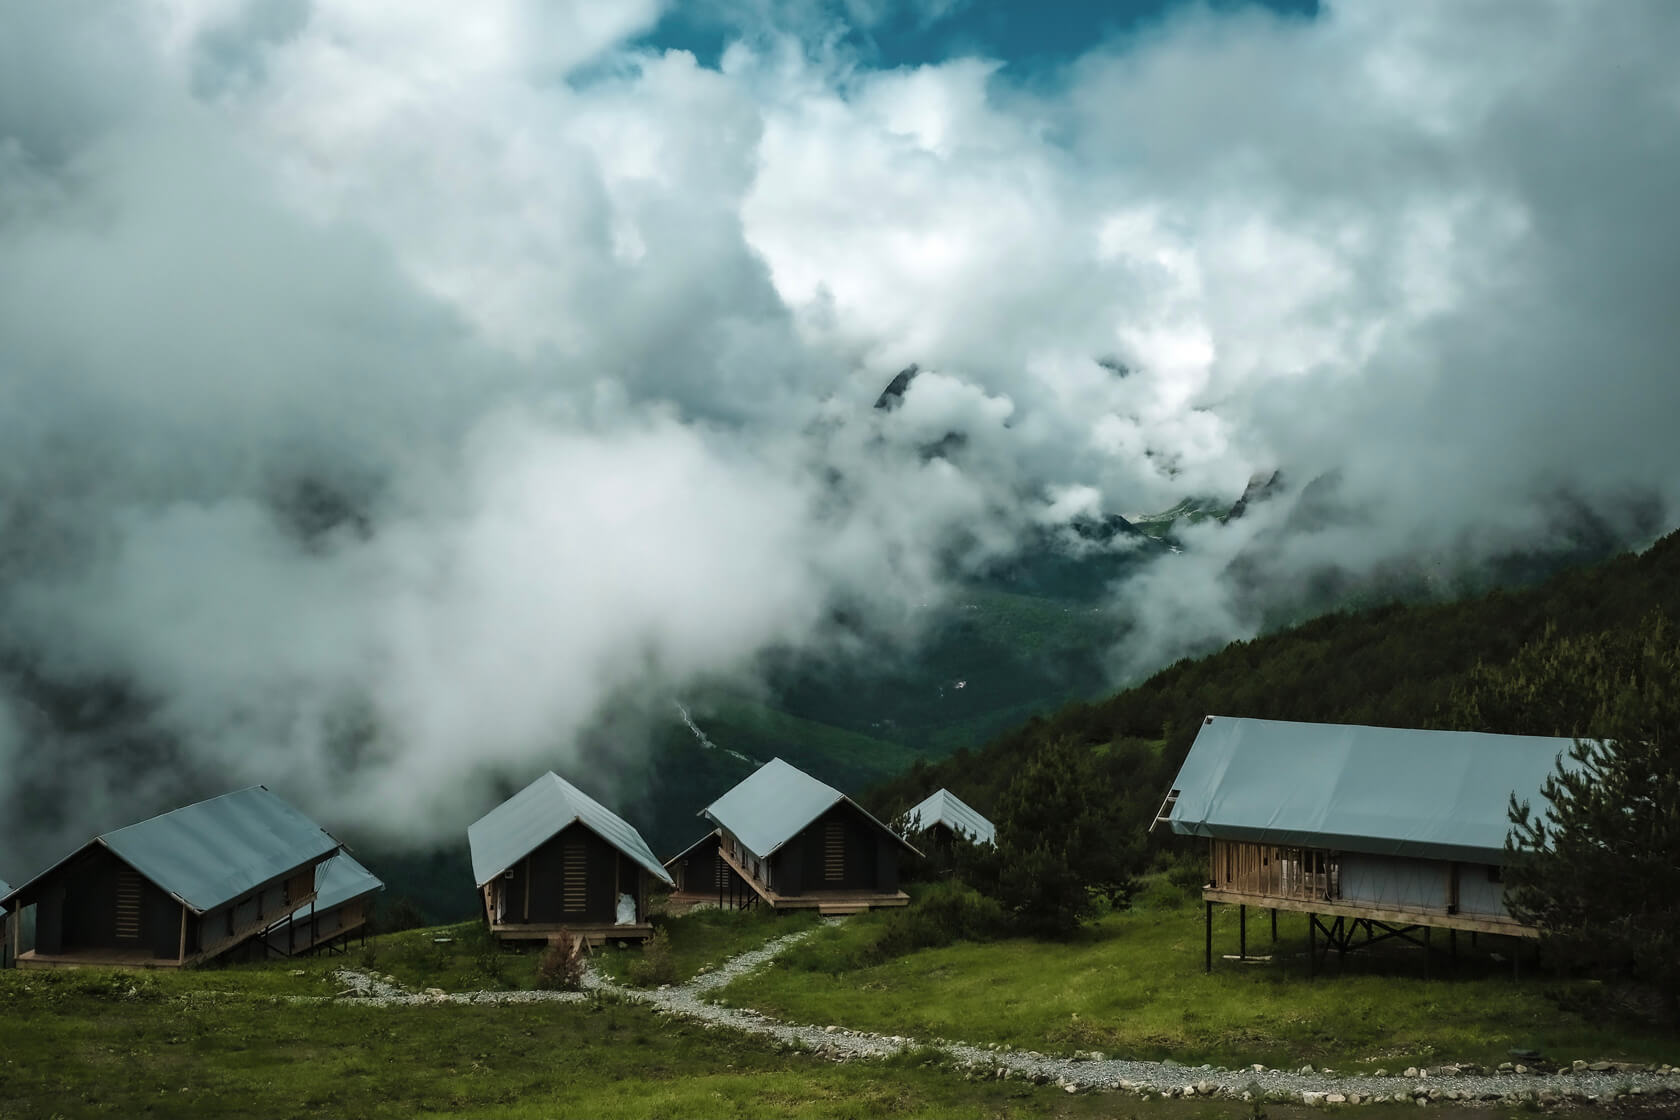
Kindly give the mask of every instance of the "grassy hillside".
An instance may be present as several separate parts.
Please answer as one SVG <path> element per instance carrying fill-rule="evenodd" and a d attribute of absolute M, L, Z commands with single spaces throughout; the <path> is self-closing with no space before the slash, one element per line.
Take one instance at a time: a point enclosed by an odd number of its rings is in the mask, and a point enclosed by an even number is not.
<path fill-rule="evenodd" d="M 1262 957 L 1246 965 L 1224 960 L 1211 974 L 1204 973 L 1202 909 L 1185 893 L 1157 877 L 1134 910 L 1107 915 L 1072 939 L 1051 942 L 1020 937 L 984 942 L 964 941 L 876 961 L 867 949 L 893 918 L 878 912 L 823 931 L 762 972 L 737 981 L 724 991 L 724 1001 L 798 1022 L 833 1022 L 889 1034 L 985 1041 L 1066 1054 L 1080 1050 L 1237 1068 L 1256 1062 L 1292 1069 L 1308 1063 L 1356 1074 L 1454 1062 L 1496 1066 L 1517 1049 L 1538 1052 L 1554 1062 L 1602 1056 L 1644 1062 L 1670 1061 L 1680 1049 L 1680 1032 L 1624 1011 L 1597 984 L 1535 973 L 1513 980 L 1509 954 L 1534 952 L 1503 937 L 1484 936 L 1474 949 L 1462 938 L 1456 968 L 1441 955 L 1426 981 L 1422 950 L 1400 941 L 1325 962 L 1317 979 L 1308 979 L 1305 915 L 1279 914 L 1277 942 L 1272 942 L 1264 910 L 1249 914 L 1247 951 Z M 1236 953 L 1238 916 L 1234 907 L 1218 907 L 1215 916 L 1215 954 Z"/>
<path fill-rule="evenodd" d="M 376 1005 L 341 999 L 340 967 L 374 968 L 411 991 L 529 988 L 536 955 L 495 949 L 476 928 L 455 927 L 379 937 L 345 955 L 181 971 L 0 971 L 0 1115 L 26 1117 L 491 1117 L 940 1117 L 1130 1117 L 1134 1120 L 1237 1120 L 1263 1111 L 1234 1100 L 1169 1100 L 972 1077 L 926 1046 L 892 1058 L 836 1064 L 801 1049 L 655 1012 L 609 993 L 568 1002 Z M 1427 984 L 1357 974 L 1302 984 L 1291 965 L 1277 972 L 1228 968 L 1206 978 L 1195 967 L 1197 914 L 1168 902 L 1160 909 L 1111 917 L 1081 941 L 1054 945 L 1019 940 L 931 950 L 835 976 L 822 963 L 877 931 L 878 915 L 823 931 L 804 957 L 729 988 L 731 1000 L 802 1021 L 1065 1052 L 1079 1046 L 1180 1060 L 1334 1063 L 1350 1072 L 1412 1061 L 1493 1060 L 1507 1044 L 1541 1049 L 1550 1056 L 1672 1057 L 1675 1037 L 1629 1031 L 1603 1006 L 1556 1010 L 1533 983 L 1476 979 Z M 809 922 L 756 914 L 716 914 L 667 926 L 685 972 Z M 1513 1109 L 1486 1102 L 1454 1110 L 1467 1120 L 1513 1116 Z M 1417 1114 L 1411 1103 L 1362 1106 L 1370 1120 Z M 1284 1120 L 1322 1111 L 1267 1101 L 1262 1114 Z M 1646 1114 L 1657 1115 L 1666 1101 L 1652 1097 Z"/>

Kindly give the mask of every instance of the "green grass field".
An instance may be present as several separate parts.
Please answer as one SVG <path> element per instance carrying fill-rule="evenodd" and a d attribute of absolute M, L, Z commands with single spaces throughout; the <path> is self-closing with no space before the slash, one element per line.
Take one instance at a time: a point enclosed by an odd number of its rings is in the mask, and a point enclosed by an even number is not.
<path fill-rule="evenodd" d="M 882 1061 L 835 1063 L 769 1041 L 670 1017 L 610 995 L 572 1003 L 377 1007 L 328 999 L 343 989 L 335 969 L 368 966 L 413 988 L 480 989 L 530 986 L 537 954 L 497 950 L 468 925 L 388 934 L 343 955 L 183 971 L 121 972 L 101 970 L 0 972 L 0 1117 L 490 1117 L 959 1117 L 1128 1117 L 1137 1120 L 1252 1120 L 1257 1110 L 1242 1102 L 1144 1099 L 1118 1094 L 1066 1094 L 1055 1086 L 968 1079 L 929 1049 Z M 1085 939 L 1061 945 L 1016 941 L 932 950 L 836 977 L 812 968 L 776 969 L 733 986 L 735 1001 L 813 1021 L 905 1029 L 1054 1050 L 1077 1046 L 1174 1055 L 1186 1063 L 1244 1052 L 1301 1051 L 1323 1065 L 1349 1052 L 1339 1036 L 1439 1061 L 1468 1048 L 1569 1039 L 1611 1054 L 1655 1054 L 1674 1039 L 1652 1037 L 1643 1051 L 1605 1025 L 1595 1034 L 1578 1018 L 1560 1017 L 1539 987 L 1492 980 L 1420 985 L 1401 975 L 1353 977 L 1316 983 L 1229 965 L 1208 979 L 1199 973 L 1199 923 L 1187 908 L 1108 918 Z M 754 914 L 699 914 L 665 924 L 684 975 L 811 921 Z M 816 933 L 810 964 L 836 943 L 870 937 L 880 922 L 871 918 Z M 1267 1102 L 1263 1112 L 1274 1120 L 1297 1120 L 1322 1110 Z M 1360 1117 L 1390 1120 L 1417 1110 L 1400 1104 L 1360 1108 Z M 1470 1120 L 1518 1115 L 1508 1108 L 1466 1108 L 1452 1114 Z M 1498 1021 L 1514 1014 L 1529 1017 L 1513 1032 Z M 623 963 L 629 955 L 609 953 L 596 960 Z"/>
<path fill-rule="evenodd" d="M 1421 950 L 1402 948 L 1334 961 L 1313 980 L 1306 975 L 1304 916 L 1280 914 L 1278 944 L 1272 946 L 1266 914 L 1250 915 L 1249 952 L 1275 955 L 1273 962 L 1246 964 L 1216 958 L 1238 949 L 1235 908 L 1215 908 L 1215 972 L 1204 975 L 1204 928 L 1199 904 L 1174 905 L 1169 892 L 1148 891 L 1157 906 L 1109 916 L 1066 943 L 1013 939 L 923 950 L 867 967 L 853 966 L 889 917 L 876 913 L 821 932 L 761 972 L 733 983 L 721 993 L 725 1002 L 791 1021 L 836 1024 L 919 1038 L 1005 1044 L 1055 1053 L 1091 1049 L 1129 1058 L 1170 1058 L 1189 1064 L 1296 1066 L 1309 1062 L 1352 1072 L 1454 1061 L 1497 1064 L 1515 1047 L 1565 1060 L 1600 1057 L 1672 1062 L 1680 1058 L 1680 1035 L 1611 1008 L 1600 986 L 1543 975 L 1513 980 L 1509 967 L 1491 962 L 1488 942 L 1472 957 L 1465 939 L 1459 974 L 1449 977 L 1443 959 L 1425 981 Z"/>
<path fill-rule="evenodd" d="M 736 955 L 758 947 L 770 939 L 812 927 L 820 921 L 815 911 L 797 911 L 780 915 L 766 907 L 740 911 L 705 908 L 678 917 L 654 916 L 655 929 L 665 932 L 669 940 L 673 967 L 671 982 L 682 983 Z M 592 959 L 596 967 L 619 983 L 637 983 L 630 966 L 641 957 L 642 949 L 638 945 L 622 949 L 610 945 L 596 951 Z"/>

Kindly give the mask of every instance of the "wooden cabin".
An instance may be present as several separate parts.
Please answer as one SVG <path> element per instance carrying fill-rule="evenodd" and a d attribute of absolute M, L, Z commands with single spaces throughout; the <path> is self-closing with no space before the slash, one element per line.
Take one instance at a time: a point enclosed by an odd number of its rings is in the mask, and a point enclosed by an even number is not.
<path fill-rule="evenodd" d="M 14 956 L 17 967 L 98 966 L 175 967 L 199 963 L 229 951 L 315 897 L 315 868 L 339 848 L 337 839 L 265 787 L 255 786 L 191 805 L 97 837 L 1 900 L 15 918 L 33 908 L 33 945 L 19 944 L 20 922 L 12 922 Z"/>
<path fill-rule="evenodd" d="M 905 817 L 909 832 L 937 866 L 948 871 L 954 859 L 954 849 L 959 838 L 977 845 L 988 846 L 995 843 L 995 828 L 991 821 L 946 789 L 940 789 L 906 812 Z"/>
<path fill-rule="evenodd" d="M 547 939 L 564 927 L 575 936 L 596 944 L 611 939 L 644 939 L 652 934 L 647 907 L 649 878 L 671 885 L 671 879 L 635 828 L 563 779 L 549 771 L 470 826 L 468 832 L 473 867 L 490 931 L 501 939 Z"/>
<path fill-rule="evenodd" d="M 353 934 L 365 931 L 372 914 L 373 897 L 385 885 L 346 851 L 340 850 L 316 869 L 316 896 L 270 927 L 252 942 L 264 957 L 282 956 L 287 957 L 343 948 Z"/>
<path fill-rule="evenodd" d="M 921 853 L 842 793 L 779 759 L 774 758 L 702 811 L 718 827 L 720 859 L 747 883 L 763 902 L 778 909 L 814 908 L 825 914 L 853 913 L 870 908 L 907 905 L 908 897 L 898 886 L 898 859 L 901 852 Z"/>
<path fill-rule="evenodd" d="M 1246 955 L 1246 911 L 1249 906 L 1309 914 L 1310 959 L 1317 959 L 1316 937 L 1342 952 L 1394 935 L 1428 947 L 1430 929 L 1445 929 L 1456 949 L 1456 931 L 1534 938 L 1538 932 L 1514 918 L 1507 909 L 1502 883 L 1510 797 L 1544 808 L 1543 784 L 1571 739 L 1305 723 L 1208 716 L 1154 822 L 1208 842 L 1209 870 L 1206 886 L 1207 966 L 1212 962 L 1211 909 L 1216 902 L 1241 907 L 1239 956 Z"/>
<path fill-rule="evenodd" d="M 13 947 L 10 932 L 10 916 L 8 911 L 0 908 L 0 968 L 10 967 Z M 4 898 L 12 893 L 12 887 L 4 880 L 0 878 L 0 898 Z"/>
<path fill-rule="evenodd" d="M 721 855 L 721 831 L 713 829 L 687 848 L 666 861 L 664 865 L 674 884 L 672 902 L 692 906 L 713 902 L 721 908 L 742 908 L 757 903 L 759 896 Z"/>

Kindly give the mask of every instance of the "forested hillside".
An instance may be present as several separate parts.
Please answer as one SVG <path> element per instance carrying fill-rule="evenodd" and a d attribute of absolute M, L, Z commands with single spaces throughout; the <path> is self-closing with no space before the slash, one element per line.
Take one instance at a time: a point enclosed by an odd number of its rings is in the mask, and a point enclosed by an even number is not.
<path fill-rule="evenodd" d="M 944 785 L 986 813 L 1026 762 L 1053 745 L 1070 744 L 1091 749 L 1125 815 L 1143 829 L 1207 714 L 1547 735 L 1590 734 L 1601 705 L 1641 674 L 1666 671 L 1647 652 L 1654 646 L 1675 644 L 1668 620 L 1680 617 L 1680 533 L 1673 533 L 1646 550 L 1561 574 L 1536 587 L 1439 605 L 1398 605 L 1327 615 L 1293 628 L 1231 645 L 1211 656 L 1179 662 L 1103 702 L 1071 704 L 1049 717 L 1034 719 L 976 751 L 964 750 L 936 763 L 920 763 L 870 793 L 870 804 L 890 814 Z"/>

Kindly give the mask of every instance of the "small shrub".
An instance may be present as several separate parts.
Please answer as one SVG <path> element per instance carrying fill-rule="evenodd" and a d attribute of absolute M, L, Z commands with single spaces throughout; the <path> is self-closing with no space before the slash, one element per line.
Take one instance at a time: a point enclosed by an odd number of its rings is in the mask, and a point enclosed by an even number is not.
<path fill-rule="evenodd" d="M 961 940 L 982 941 L 997 937 L 1007 929 L 1008 918 L 1000 903 L 960 883 L 946 882 L 928 887 L 910 907 L 888 913 L 871 955 L 882 961 L 919 949 L 945 946 Z"/>
<path fill-rule="evenodd" d="M 675 982 L 677 978 L 676 964 L 673 957 L 669 935 L 662 927 L 643 944 L 640 954 L 628 964 L 626 972 L 631 983 L 643 987 L 654 987 Z"/>
<path fill-rule="evenodd" d="M 549 939 L 548 945 L 538 963 L 536 973 L 537 986 L 544 989 L 573 991 L 580 990 L 587 966 L 584 955 L 584 942 L 563 928 Z"/>
<path fill-rule="evenodd" d="M 1199 859 L 1178 862 L 1168 873 L 1169 880 L 1184 893 L 1197 897 L 1208 878 L 1208 867 Z"/>

